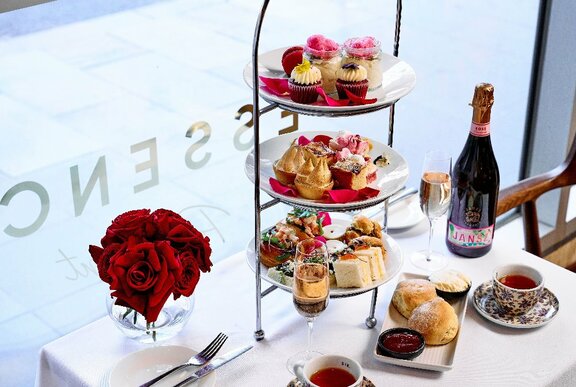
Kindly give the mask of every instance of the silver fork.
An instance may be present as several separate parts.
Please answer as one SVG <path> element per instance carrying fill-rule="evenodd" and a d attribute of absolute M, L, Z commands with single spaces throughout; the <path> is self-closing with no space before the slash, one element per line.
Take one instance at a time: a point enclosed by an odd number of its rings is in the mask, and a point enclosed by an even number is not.
<path fill-rule="evenodd" d="M 177 366 L 138 387 L 148 387 L 152 385 L 167 376 L 178 370 L 191 366 L 201 366 L 205 364 L 212 359 L 221 348 L 228 337 L 224 333 L 219 333 L 213 341 L 205 348 L 197 354 L 191 357 L 187 362 Z"/>

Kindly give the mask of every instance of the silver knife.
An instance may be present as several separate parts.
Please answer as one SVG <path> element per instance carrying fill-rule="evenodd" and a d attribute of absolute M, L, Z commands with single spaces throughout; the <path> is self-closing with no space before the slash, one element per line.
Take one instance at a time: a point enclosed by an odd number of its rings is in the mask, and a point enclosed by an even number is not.
<path fill-rule="evenodd" d="M 173 387 L 180 387 L 196 381 L 201 378 L 207 375 L 213 371 L 218 368 L 241 355 L 249 350 L 253 348 L 253 345 L 248 345 L 235 349 L 225 354 L 214 359 L 207 365 L 203 367 L 198 370 L 191 376 L 178 383 Z"/>

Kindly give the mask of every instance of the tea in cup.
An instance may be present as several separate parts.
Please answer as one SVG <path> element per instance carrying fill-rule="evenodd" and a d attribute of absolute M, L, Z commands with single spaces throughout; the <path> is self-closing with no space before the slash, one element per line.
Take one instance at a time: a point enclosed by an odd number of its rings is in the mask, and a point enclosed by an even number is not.
<path fill-rule="evenodd" d="M 514 264 L 497 267 L 494 271 L 492 281 L 493 295 L 499 307 L 505 312 L 512 315 L 520 315 L 525 313 L 532 309 L 539 299 L 544 287 L 544 279 L 540 272 L 533 268 L 525 265 Z"/>
<path fill-rule="evenodd" d="M 312 387 L 357 387 L 361 385 L 363 380 L 363 373 L 361 365 L 355 360 L 339 355 L 321 355 L 306 362 L 303 369 L 297 370 L 297 376 L 308 385 Z"/>

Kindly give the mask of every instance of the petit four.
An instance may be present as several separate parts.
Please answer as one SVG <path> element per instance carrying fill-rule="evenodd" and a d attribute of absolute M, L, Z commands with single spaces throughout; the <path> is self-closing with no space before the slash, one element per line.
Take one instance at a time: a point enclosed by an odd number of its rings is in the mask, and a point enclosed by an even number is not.
<path fill-rule="evenodd" d="M 319 158 L 317 164 L 315 165 L 310 157 L 298 171 L 294 183 L 299 195 L 306 199 L 317 200 L 321 199 L 325 192 L 332 189 L 334 184 L 327 162 L 327 158 Z"/>
<path fill-rule="evenodd" d="M 289 48 L 283 53 L 281 63 L 283 69 L 286 74 L 290 76 L 292 71 L 298 64 L 302 63 L 303 57 L 303 47 L 299 46 L 294 46 Z"/>
<path fill-rule="evenodd" d="M 361 98 L 365 98 L 368 90 L 367 70 L 362 66 L 355 63 L 346 63 L 339 68 L 336 74 L 337 78 L 336 85 L 337 92 L 340 99 L 348 99 L 346 92 L 346 90 Z"/>
<path fill-rule="evenodd" d="M 294 102 L 299 103 L 308 104 L 316 101 L 319 95 L 316 88 L 322 86 L 322 75 L 319 69 L 315 66 L 311 65 L 308 60 L 304 59 L 302 64 L 297 65 L 292 71 L 288 83 L 291 98 Z"/>

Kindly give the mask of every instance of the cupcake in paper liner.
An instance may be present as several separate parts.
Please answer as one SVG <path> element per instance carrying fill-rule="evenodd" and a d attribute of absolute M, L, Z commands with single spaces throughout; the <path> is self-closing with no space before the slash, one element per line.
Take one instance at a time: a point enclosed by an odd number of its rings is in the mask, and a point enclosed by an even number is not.
<path fill-rule="evenodd" d="M 316 88 L 322 86 L 322 76 L 320 70 L 316 67 L 310 64 L 308 60 L 304 59 L 302 63 L 295 67 L 292 71 L 288 84 L 292 101 L 298 103 L 309 104 L 315 102 L 319 96 Z"/>
<path fill-rule="evenodd" d="M 366 68 L 355 63 L 345 63 L 338 69 L 337 74 L 336 88 L 340 99 L 347 99 L 348 97 L 345 91 L 346 89 L 358 97 L 365 98 L 368 90 L 369 82 L 367 78 L 367 72 Z"/>

